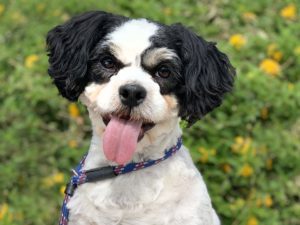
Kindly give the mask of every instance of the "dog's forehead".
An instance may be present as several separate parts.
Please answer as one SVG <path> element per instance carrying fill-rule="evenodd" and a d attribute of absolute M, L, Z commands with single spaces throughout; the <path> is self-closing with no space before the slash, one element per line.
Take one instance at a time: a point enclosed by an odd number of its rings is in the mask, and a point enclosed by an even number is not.
<path fill-rule="evenodd" d="M 116 54 L 119 59 L 124 63 L 132 63 L 138 61 L 141 55 L 145 50 L 151 46 L 150 38 L 156 34 L 159 28 L 157 24 L 151 22 L 145 19 L 134 19 L 126 22 L 117 28 L 111 33 L 107 37 L 107 41 Z"/>

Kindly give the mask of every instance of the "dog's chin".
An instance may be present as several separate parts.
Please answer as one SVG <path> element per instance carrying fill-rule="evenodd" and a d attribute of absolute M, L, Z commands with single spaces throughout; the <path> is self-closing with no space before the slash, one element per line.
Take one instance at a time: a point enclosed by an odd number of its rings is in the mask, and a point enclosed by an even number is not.
<path fill-rule="evenodd" d="M 133 121 L 140 122 L 142 123 L 140 132 L 138 136 L 138 142 L 143 139 L 144 136 L 146 132 L 150 130 L 156 125 L 154 122 L 141 118 L 133 118 L 129 116 L 119 115 L 111 114 L 107 114 L 102 116 L 102 119 L 106 127 L 108 125 L 111 120 L 111 119 L 113 116 L 117 117 L 121 120 L 128 121 Z"/>

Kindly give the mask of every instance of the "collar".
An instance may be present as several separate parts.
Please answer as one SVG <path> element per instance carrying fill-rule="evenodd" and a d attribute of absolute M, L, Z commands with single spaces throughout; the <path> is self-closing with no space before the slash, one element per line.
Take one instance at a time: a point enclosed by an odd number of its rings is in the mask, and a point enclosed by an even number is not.
<path fill-rule="evenodd" d="M 68 182 L 65 192 L 66 195 L 71 196 L 73 195 L 76 188 L 79 185 L 90 182 L 94 182 L 103 180 L 115 177 L 119 175 L 128 173 L 155 165 L 162 161 L 163 161 L 175 154 L 182 146 L 182 139 L 183 138 L 179 137 L 176 144 L 170 148 L 166 150 L 163 157 L 155 160 L 149 160 L 136 163 L 130 163 L 125 165 L 111 166 L 101 167 L 93 169 L 87 170 L 82 169 L 84 165 L 87 154 L 83 157 L 80 163 L 73 172 L 73 175 L 69 184 Z"/>

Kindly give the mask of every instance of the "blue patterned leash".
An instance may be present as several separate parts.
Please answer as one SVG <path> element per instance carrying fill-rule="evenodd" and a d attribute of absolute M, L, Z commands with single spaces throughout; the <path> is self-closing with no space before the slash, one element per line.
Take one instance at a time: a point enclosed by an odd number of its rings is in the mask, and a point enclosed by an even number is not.
<path fill-rule="evenodd" d="M 113 166 L 109 166 L 87 170 L 82 169 L 84 165 L 87 153 L 83 158 L 73 172 L 73 175 L 70 182 L 67 185 L 65 191 L 65 196 L 62 207 L 61 211 L 61 215 L 59 225 L 67 225 L 68 223 L 69 211 L 67 207 L 67 204 L 72 196 L 73 196 L 74 192 L 79 185 L 89 182 L 93 182 L 115 177 L 119 175 L 129 173 L 137 170 L 146 168 L 159 163 L 160 162 L 165 160 L 176 153 L 182 145 L 182 139 L 183 138 L 179 137 L 176 144 L 169 149 L 165 151 L 164 157 L 154 160 L 150 160 L 143 162 L 135 163 L 131 163 L 124 165 Z"/>

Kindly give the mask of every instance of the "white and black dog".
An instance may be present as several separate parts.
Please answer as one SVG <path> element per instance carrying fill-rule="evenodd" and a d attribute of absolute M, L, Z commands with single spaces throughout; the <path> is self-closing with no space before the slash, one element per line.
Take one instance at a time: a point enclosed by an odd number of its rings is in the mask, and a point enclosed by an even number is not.
<path fill-rule="evenodd" d="M 166 25 L 144 19 L 132 19 L 99 11 L 93 11 L 75 17 L 64 24 L 56 27 L 49 32 L 47 38 L 47 45 L 49 57 L 49 73 L 62 96 L 72 101 L 79 100 L 87 107 L 92 124 L 93 133 L 90 148 L 84 164 L 83 170 L 158 159 L 164 156 L 165 150 L 175 145 L 182 132 L 179 125 L 180 117 L 191 125 L 220 104 L 225 93 L 232 89 L 235 72 L 226 55 L 219 51 L 214 43 L 208 42 L 180 24 Z M 221 224 L 214 210 L 205 184 L 200 174 L 194 165 L 187 149 L 183 146 L 171 157 L 150 167 L 115 177 L 78 186 L 73 196 L 66 205 L 70 212 L 69 225 L 194 225 L 210 225 Z"/>

